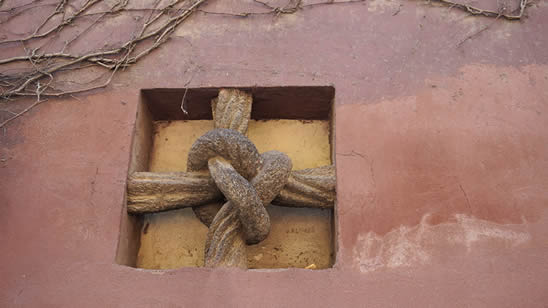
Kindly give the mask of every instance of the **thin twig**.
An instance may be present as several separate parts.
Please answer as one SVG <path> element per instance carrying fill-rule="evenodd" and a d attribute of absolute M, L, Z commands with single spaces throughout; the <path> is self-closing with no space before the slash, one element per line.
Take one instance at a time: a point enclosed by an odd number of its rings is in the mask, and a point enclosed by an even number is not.
<path fill-rule="evenodd" d="M 37 100 L 32 104 L 26 108 L 22 111 L 4 121 L 5 122 L 0 123 L 0 128 L 4 127 L 7 124 L 12 121 L 21 116 L 39 104 L 43 102 L 47 101 L 47 99 L 43 100 Z"/>
<path fill-rule="evenodd" d="M 92 53 L 76 57 L 72 55 L 64 53 L 58 53 L 46 55 L 36 55 L 34 49 L 30 55 L 0 60 L 0 64 L 18 61 L 27 60 L 34 64 L 44 58 L 53 58 L 51 57 L 66 58 L 70 60 L 44 69 L 37 69 L 26 78 L 25 81 L 1 94 L 1 96 L 5 98 L 18 95 L 24 96 L 29 94 L 25 89 L 31 84 L 38 81 L 45 76 L 49 76 L 56 72 L 73 66 L 82 62 L 91 62 L 110 69 L 125 67 L 137 61 L 151 52 L 167 41 L 169 37 L 180 23 L 190 16 L 194 9 L 206 0 L 199 0 L 189 7 L 183 10 L 181 14 L 171 17 L 158 28 L 145 34 L 148 27 L 156 21 L 162 13 L 158 14 L 145 23 L 140 31 L 139 36 L 127 42 L 120 47 L 106 51 Z M 137 43 L 153 37 L 156 36 L 152 45 L 133 57 L 131 53 L 135 50 Z M 106 56 L 118 54 L 124 50 L 124 56 L 118 60 L 114 60 L 106 57 Z M 44 96 L 57 96 L 60 94 L 55 93 L 45 92 Z M 176 0 L 167 7 L 171 7 L 182 0 Z M 88 3 L 92 3 L 97 0 L 89 0 Z"/>
<path fill-rule="evenodd" d="M 103 0 L 88 0 L 78 11 L 68 18 L 63 20 L 62 22 L 51 28 L 45 32 L 39 34 L 39 31 L 47 24 L 50 19 L 59 14 L 64 13 L 64 9 L 67 2 L 67 0 L 62 0 L 56 8 L 56 10 L 45 19 L 36 29 L 34 33 L 24 38 L 1 41 L 0 40 L 0 44 L 3 44 L 17 42 L 28 41 L 33 39 L 46 37 L 55 31 L 59 31 L 61 29 L 65 26 L 69 24 L 75 19 L 82 13 L 96 4 Z"/>
<path fill-rule="evenodd" d="M 194 71 L 194 72 L 187 82 L 184 85 L 185 90 L 181 103 L 181 109 L 184 114 L 187 115 L 189 114 L 186 108 L 186 97 L 188 89 L 188 85 L 191 83 L 196 73 L 196 71 Z"/>
<path fill-rule="evenodd" d="M 528 0 L 520 0 L 520 6 L 518 15 L 503 14 L 501 12 L 497 12 L 488 10 L 481 9 L 467 4 L 459 3 L 448 0 L 431 0 L 447 5 L 451 8 L 455 7 L 465 11 L 473 15 L 480 15 L 488 17 L 492 17 L 496 19 L 503 18 L 509 20 L 519 20 L 523 18 L 525 10 L 529 3 Z"/>
<path fill-rule="evenodd" d="M 254 0 L 254 2 L 258 3 L 265 7 L 269 9 L 268 11 L 258 12 L 241 12 L 237 13 L 227 12 L 219 12 L 209 11 L 198 9 L 197 11 L 205 14 L 226 16 L 233 17 L 243 17 L 243 18 L 256 15 L 273 15 L 288 14 L 292 14 L 296 12 L 305 8 L 309 8 L 318 6 L 329 5 L 347 4 L 359 2 L 364 2 L 367 0 L 357 0 L 335 1 L 330 0 L 323 2 L 314 3 L 302 5 L 302 0 L 297 0 L 295 4 L 292 5 L 292 1 L 291 1 L 283 7 L 276 7 L 272 6 L 265 2 L 258 0 Z"/>
<path fill-rule="evenodd" d="M 495 19 L 495 20 L 490 23 L 491 24 L 486 25 L 479 30 L 469 35 L 462 40 L 457 44 L 457 48 L 459 47 L 467 41 L 479 35 L 483 32 L 485 31 L 491 26 L 499 19 L 502 14 L 499 14 Z"/>
<path fill-rule="evenodd" d="M 42 7 L 56 6 L 59 4 L 57 3 L 45 3 L 47 4 L 42 4 L 36 5 L 29 7 L 23 8 L 24 6 L 15 7 L 5 10 L 1 10 L 0 13 L 7 14 L 9 15 L 4 20 L 0 21 L 0 25 L 1 24 L 5 23 L 18 16 L 30 10 L 36 9 Z M 1 5 L 1 1 L 0 1 L 0 7 Z"/>

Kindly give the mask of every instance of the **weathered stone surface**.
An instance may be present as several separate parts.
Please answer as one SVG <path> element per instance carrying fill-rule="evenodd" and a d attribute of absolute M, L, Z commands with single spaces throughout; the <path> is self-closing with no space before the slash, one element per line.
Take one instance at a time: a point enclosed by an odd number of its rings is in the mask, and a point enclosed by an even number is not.
<path fill-rule="evenodd" d="M 197 206 L 196 214 L 207 226 L 212 221 L 212 214 L 218 210 L 218 205 L 208 205 L 209 202 L 220 200 L 221 194 L 206 171 L 207 160 L 203 157 L 209 158 L 219 155 L 227 158 L 235 168 L 249 178 L 255 173 L 260 160 L 259 155 L 254 146 L 249 140 L 230 133 L 227 129 L 220 133 L 214 134 L 207 133 L 194 144 L 190 151 L 187 164 L 189 172 L 158 173 L 140 172 L 133 173 L 128 180 L 128 212 L 133 213 L 142 213 L 162 211 L 190 206 Z M 335 174 L 334 165 L 325 167 L 308 169 L 292 172 L 288 184 L 273 203 L 278 205 L 316 207 L 333 207 L 335 195 Z M 248 147 L 245 154 L 241 157 L 234 154 L 243 149 L 237 149 L 240 142 Z M 240 159 L 249 163 L 255 163 L 245 170 Z M 212 151 L 215 146 L 218 152 Z M 199 170 L 203 172 L 193 172 Z"/>
<path fill-rule="evenodd" d="M 237 213 L 242 225 L 246 239 L 250 243 L 257 243 L 264 239 L 268 234 L 270 227 L 270 221 L 267 213 L 257 192 L 250 182 L 237 173 L 235 169 L 225 160 L 221 158 L 210 159 L 210 171 L 217 184 L 227 199 L 231 201 L 234 205 L 234 209 Z"/>
<path fill-rule="evenodd" d="M 235 89 L 221 89 L 218 96 L 211 101 L 212 114 L 214 123 L 214 128 L 221 128 L 237 130 L 242 134 L 246 134 L 251 114 L 252 100 L 251 94 Z M 196 216 L 205 224 L 209 226 L 215 215 L 220 208 L 220 204 L 209 204 L 194 206 L 193 210 Z"/>
<path fill-rule="evenodd" d="M 216 129 L 207 133 L 196 141 L 189 153 L 189 170 L 199 170 L 203 166 L 204 162 L 208 162 L 210 172 L 217 186 L 229 201 L 222 208 L 217 214 L 211 223 L 206 244 L 206 266 L 236 266 L 241 267 L 246 264 L 245 243 L 253 244 L 262 241 L 268 234 L 270 227 L 270 220 L 264 206 L 272 201 L 286 183 L 292 166 L 290 160 L 285 154 L 274 151 L 264 153 L 260 158 L 253 144 L 237 131 L 225 129 Z M 240 174 L 249 175 L 256 174 L 250 182 Z M 232 162 L 236 157 L 241 159 L 235 162 L 237 167 L 232 166 Z"/>
<path fill-rule="evenodd" d="M 215 128 L 226 128 L 236 130 L 243 134 L 247 132 L 248 123 L 250 119 L 252 103 L 252 95 L 236 89 L 221 89 L 217 98 L 213 99 L 211 103 Z"/>
<path fill-rule="evenodd" d="M 232 202 L 227 202 L 220 210 L 217 214 L 209 227 L 205 247 L 205 256 L 204 265 L 207 267 L 230 267 L 247 268 L 247 257 L 245 237 L 241 222 L 238 216 L 238 210 Z"/>
<path fill-rule="evenodd" d="M 222 195 L 209 174 L 188 172 L 159 173 L 147 172 L 135 172 L 129 177 L 127 194 L 128 202 L 128 211 L 135 214 L 162 211 L 192 206 L 201 209 L 194 212 L 208 227 L 214 215 L 220 208 L 218 201 L 222 200 Z M 287 183 L 276 198 L 272 201 L 273 205 L 292 207 L 333 208 L 336 193 L 335 170 L 333 165 L 329 166 L 292 171 Z M 203 195 L 203 199 L 197 198 Z"/>
<path fill-rule="evenodd" d="M 251 141 L 239 132 L 229 129 L 215 129 L 208 132 L 201 137 L 197 139 L 191 148 L 188 155 L 187 168 L 189 172 L 204 171 L 208 170 L 208 162 L 211 158 L 222 157 L 229 162 L 240 175 L 249 180 L 256 175 L 262 163 L 260 155 Z"/>
<path fill-rule="evenodd" d="M 208 172 L 184 172 L 164 173 L 142 172 L 136 172 L 131 175 L 128 180 L 127 190 L 128 208 L 128 213 L 145 213 L 162 211 L 203 204 L 212 201 L 219 200 L 222 196 Z"/>
<path fill-rule="evenodd" d="M 292 172 L 287 183 L 283 189 L 273 202 L 274 204 L 298 207 L 311 207 L 328 208 L 333 207 L 336 194 L 336 186 L 335 167 L 332 165 L 322 167 L 307 169 Z"/>

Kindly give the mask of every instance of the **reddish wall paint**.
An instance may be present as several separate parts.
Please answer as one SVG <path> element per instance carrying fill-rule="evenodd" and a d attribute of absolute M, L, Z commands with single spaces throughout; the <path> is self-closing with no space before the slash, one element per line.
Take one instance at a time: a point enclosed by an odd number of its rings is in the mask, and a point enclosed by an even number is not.
<path fill-rule="evenodd" d="M 528 9 L 528 18 L 521 22 L 495 22 L 491 19 L 468 17 L 459 11 L 407 1 L 372 2 L 307 9 L 291 16 L 238 18 L 197 14 L 180 27 L 176 37 L 137 66 L 120 73 L 108 88 L 72 99 L 52 100 L 9 125 L 0 140 L 0 189 L 1 211 L 0 303 L 4 306 L 44 307 L 211 306 L 453 306 L 534 307 L 548 305 L 548 218 L 546 211 L 548 200 L 548 103 L 548 8 L 543 0 Z M 335 105 L 338 190 L 337 265 L 331 270 L 238 271 L 234 270 L 184 269 L 159 272 L 134 269 L 115 264 L 130 145 L 140 87 L 183 87 L 192 76 L 190 87 L 223 86 L 335 85 Z M 257 8 L 253 3 L 234 1 L 213 1 L 203 8 L 213 11 L 245 11 Z M 464 38 L 488 23 L 491 28 L 457 47 Z M 4 46 L 0 51 L 3 59 L 16 53 L 20 46 Z M 113 40 L 132 33 L 132 26 L 120 26 Z M 103 45 L 103 36 L 91 37 L 86 43 Z M 393 15 L 401 3 L 400 13 Z"/>

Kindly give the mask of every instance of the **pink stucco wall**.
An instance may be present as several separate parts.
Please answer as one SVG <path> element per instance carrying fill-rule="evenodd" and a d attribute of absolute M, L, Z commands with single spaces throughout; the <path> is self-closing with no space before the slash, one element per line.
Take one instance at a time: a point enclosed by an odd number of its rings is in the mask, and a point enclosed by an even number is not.
<path fill-rule="evenodd" d="M 87 307 L 306 306 L 332 307 L 409 306 L 542 307 L 548 304 L 548 108 L 548 4 L 540 0 L 528 9 L 528 19 L 517 22 L 470 17 L 460 11 L 411 1 L 378 1 L 311 8 L 289 15 L 240 18 L 198 13 L 182 25 L 172 40 L 137 65 L 119 73 L 108 88 L 72 98 L 50 100 L 9 125 L 0 135 L 0 307 Z M 189 87 L 226 86 L 334 85 L 335 89 L 335 136 L 338 195 L 336 214 L 337 263 L 333 269 L 318 271 L 294 270 L 260 271 L 194 269 L 147 271 L 115 264 L 121 221 L 130 146 L 140 88 L 184 87 L 190 79 Z M 211 1 L 202 8 L 212 11 L 244 11 L 258 8 L 250 1 Z M 0 55 L 11 56 L 19 46 L 0 46 Z M 464 38 L 486 25 L 490 28 L 462 43 Z M 122 24 L 113 39 L 132 30 Z"/>

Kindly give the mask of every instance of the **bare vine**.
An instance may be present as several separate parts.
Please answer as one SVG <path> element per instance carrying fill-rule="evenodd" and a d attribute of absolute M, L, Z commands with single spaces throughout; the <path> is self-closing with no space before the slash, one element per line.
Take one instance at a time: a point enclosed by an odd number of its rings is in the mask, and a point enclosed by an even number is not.
<path fill-rule="evenodd" d="M 128 0 L 120 0 L 106 10 L 92 11 L 95 6 L 104 4 L 105 0 L 87 0 L 72 13 L 68 13 L 69 0 L 60 0 L 53 11 L 46 17 L 32 33 L 20 38 L 0 41 L 0 46 L 11 44 L 22 44 L 25 54 L 0 60 L 0 68 L 23 62 L 27 65 L 23 73 L 0 74 L 0 100 L 6 101 L 25 96 L 36 97 L 35 101 L 19 113 L 14 114 L 6 120 L 0 123 L 1 127 L 43 102 L 49 97 L 59 97 L 106 87 L 111 81 L 118 70 L 134 64 L 166 42 L 178 26 L 196 11 L 206 14 L 218 14 L 245 17 L 253 15 L 269 15 L 290 14 L 307 7 L 365 1 L 366 0 L 330 1 L 303 5 L 300 0 L 289 4 L 282 8 L 273 7 L 264 2 L 254 1 L 269 9 L 263 12 L 227 13 L 209 12 L 197 8 L 208 0 L 175 0 L 158 9 L 159 0 L 150 8 L 128 8 Z M 105 50 L 94 50 L 81 54 L 72 53 L 67 51 L 72 43 L 107 16 L 119 14 L 123 12 L 142 12 L 149 15 L 132 39 Z M 108 78 L 101 83 L 82 88 L 70 89 L 56 89 L 55 84 L 56 76 L 62 72 L 91 67 L 99 67 L 111 71 Z M 98 16 L 92 23 L 71 39 L 65 42 L 64 46 L 58 52 L 40 52 L 43 46 L 33 47 L 25 47 L 30 42 L 54 37 L 79 19 L 90 16 Z M 38 6 L 52 6 L 52 3 L 32 5 L 42 0 L 35 0 L 22 6 L 1 11 L 10 15 L 3 23 L 22 12 Z M 53 26 L 47 27 L 57 17 L 62 17 Z"/>
<path fill-rule="evenodd" d="M 365 0 L 326 0 L 322 2 L 304 4 L 302 0 L 290 0 L 285 6 L 279 7 L 262 0 L 252 0 L 261 8 L 253 12 L 219 12 L 207 11 L 200 8 L 208 0 L 171 0 L 160 7 L 165 0 L 154 0 L 153 6 L 144 8 L 131 7 L 128 0 L 118 0 L 111 5 L 112 1 L 104 0 L 60 0 L 44 3 L 45 0 L 32 0 L 25 4 L 3 10 L 4 0 L 0 0 L 0 18 L 0 25 L 6 23 L 30 10 L 54 8 L 34 30 L 17 38 L 0 38 L 0 48 L 15 48 L 20 47 L 24 54 L 0 59 L 0 68 L 6 68 L 0 74 L 0 106 L 19 97 L 32 97 L 34 101 L 18 113 L 0 109 L 0 112 L 9 112 L 11 117 L 0 123 L 0 128 L 27 112 L 50 97 L 58 97 L 103 88 L 109 85 L 118 71 L 134 64 L 167 42 L 177 28 L 195 12 L 244 18 L 255 15 L 275 15 L 292 14 L 300 10 L 325 5 L 341 5 L 367 1 Z M 89 31 L 100 24 L 106 22 L 107 17 L 116 17 L 123 13 L 142 14 L 134 17 L 141 22 L 132 37 L 115 45 L 77 53 L 70 51 L 73 44 Z M 57 81 L 60 74 L 65 72 L 99 67 L 108 72 L 101 82 L 96 80 L 92 85 L 76 88 L 59 88 Z M 522 19 L 529 0 L 520 0 L 520 10 L 515 15 L 485 10 L 447 0 L 431 0 L 466 11 L 471 14 L 513 20 Z M 68 40 L 64 41 L 62 46 L 52 51 L 47 47 L 71 29 L 82 29 Z M 87 20 L 96 16 L 86 27 L 71 27 L 81 20 Z M 79 6 L 77 1 L 83 1 Z"/>
<path fill-rule="evenodd" d="M 496 19 L 503 18 L 509 20 L 518 20 L 523 19 L 526 7 L 531 3 L 527 0 L 520 0 L 519 8 L 517 12 L 505 13 L 506 8 L 502 8 L 498 11 L 494 11 L 482 9 L 463 3 L 454 2 L 449 0 L 429 0 L 433 2 L 438 2 L 442 4 L 446 5 L 452 8 L 460 9 L 472 15 L 476 15 L 480 16 L 491 17 Z"/>

